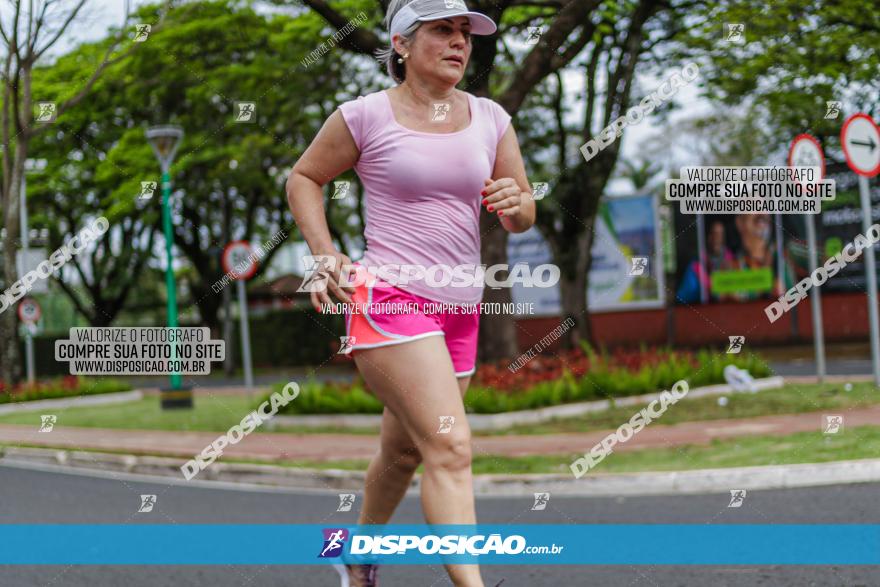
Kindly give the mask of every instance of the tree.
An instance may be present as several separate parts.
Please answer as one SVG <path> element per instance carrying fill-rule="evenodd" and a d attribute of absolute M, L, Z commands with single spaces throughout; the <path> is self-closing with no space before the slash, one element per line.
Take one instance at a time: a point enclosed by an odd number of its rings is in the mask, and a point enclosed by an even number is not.
<path fill-rule="evenodd" d="M 629 180 L 634 190 L 639 191 L 651 191 L 651 182 L 653 178 L 662 171 L 662 166 L 649 158 L 636 160 L 623 159 L 620 163 L 623 169 L 619 173 L 621 178 Z"/>
<path fill-rule="evenodd" d="M 107 216 L 111 227 L 86 250 L 72 257 L 53 279 L 71 300 L 75 308 L 93 326 L 109 326 L 120 312 L 146 264 L 153 255 L 160 218 L 157 208 L 137 199 L 141 190 L 141 181 L 155 178 L 140 165 L 119 159 L 118 152 L 124 152 L 146 162 L 153 162 L 153 157 L 140 136 L 136 145 L 120 140 L 121 133 L 136 124 L 133 114 L 138 105 L 117 98 L 125 93 L 125 72 L 126 60 L 110 65 L 92 89 L 88 101 L 72 108 L 65 114 L 64 125 L 54 133 L 42 133 L 31 142 L 30 148 L 35 155 L 47 159 L 47 170 L 27 183 L 32 224 L 49 228 L 48 248 L 53 251 L 70 239 L 97 216 Z M 61 57 L 52 65 L 34 69 L 34 88 L 39 95 L 52 97 L 90 72 L 97 57 L 104 53 L 106 45 L 113 42 L 112 36 L 97 43 L 84 45 Z"/>
<path fill-rule="evenodd" d="M 761 10 L 755 10 L 754 3 L 743 0 L 721 0 L 697 8 L 694 15 L 697 24 L 682 32 L 678 39 L 681 43 L 677 54 L 682 57 L 699 56 L 706 65 L 701 71 L 708 98 L 726 106 L 746 106 L 776 138 L 773 147 L 786 147 L 798 133 L 808 132 L 818 138 L 831 158 L 843 161 L 838 149 L 840 128 L 845 116 L 861 109 L 876 117 L 880 114 L 880 86 L 877 82 L 880 69 L 880 13 L 860 0 L 838 0 L 831 2 L 781 0 Z M 743 44 L 721 42 L 720 22 L 745 24 Z M 838 118 L 826 118 L 828 100 L 843 102 Z"/>
<path fill-rule="evenodd" d="M 87 0 L 79 0 L 66 13 L 52 0 L 24 2 L 20 0 L 12 0 L 12 22 L 0 23 L 0 36 L 3 42 L 3 68 L 1 78 L 3 89 L 3 98 L 0 125 L 2 129 L 2 183 L 0 187 L 0 204 L 3 210 L 3 222 L 6 232 L 3 261 L 5 283 L 7 288 L 19 278 L 16 267 L 16 243 L 19 237 L 20 186 L 30 141 L 36 136 L 54 126 L 35 119 L 47 115 L 63 124 L 63 117 L 66 112 L 85 98 L 106 67 L 121 57 L 113 55 L 126 29 L 128 12 L 116 36 L 116 43 L 110 44 L 106 53 L 88 78 L 51 107 L 41 107 L 35 118 L 35 102 L 42 102 L 42 97 L 32 95 L 32 73 L 35 66 L 58 41 L 77 17 Z M 20 376 L 16 312 L 6 311 L 0 318 L 0 377 L 9 384 L 16 382 Z"/>

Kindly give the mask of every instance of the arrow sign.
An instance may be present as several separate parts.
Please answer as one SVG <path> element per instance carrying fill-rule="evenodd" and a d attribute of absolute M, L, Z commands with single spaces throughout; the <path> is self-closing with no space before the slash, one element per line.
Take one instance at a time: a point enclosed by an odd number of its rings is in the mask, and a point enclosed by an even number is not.
<path fill-rule="evenodd" d="M 853 140 L 850 141 L 850 144 L 855 145 L 861 146 L 865 146 L 869 147 L 869 148 L 872 152 L 876 146 L 876 144 L 869 136 L 869 142 L 864 142 Z"/>
<path fill-rule="evenodd" d="M 864 113 L 858 113 L 849 117 L 844 124 L 841 131 L 841 143 L 848 165 L 855 173 L 867 177 L 872 177 L 880 174 L 880 149 L 876 149 L 880 141 L 880 130 L 870 116 Z"/>

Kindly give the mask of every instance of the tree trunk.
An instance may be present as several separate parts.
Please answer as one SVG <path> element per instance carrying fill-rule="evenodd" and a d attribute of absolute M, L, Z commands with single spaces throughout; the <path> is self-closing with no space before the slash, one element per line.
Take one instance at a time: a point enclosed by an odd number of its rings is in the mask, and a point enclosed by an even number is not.
<path fill-rule="evenodd" d="M 4 204 L 4 223 L 6 231 L 3 255 L 3 263 L 5 290 L 19 279 L 16 263 L 16 252 L 19 239 L 21 174 L 24 173 L 24 163 L 26 156 L 26 141 L 17 141 L 11 177 Z M 17 312 L 17 304 L 11 304 L 0 316 L 0 377 L 6 384 L 8 389 L 20 381 L 21 375 Z"/>
<path fill-rule="evenodd" d="M 566 334 L 562 341 L 563 348 L 575 348 L 581 340 L 588 341 L 592 347 L 595 342 L 592 337 L 592 332 L 587 304 L 587 299 L 589 252 L 592 245 L 592 230 L 587 230 L 578 235 L 574 242 L 569 245 L 569 262 L 560 264 L 560 299 L 562 311 L 562 319 L 571 318 L 575 324 Z"/>
<path fill-rule="evenodd" d="M 513 358 L 519 353 L 516 338 L 517 329 L 512 315 L 502 313 L 489 316 L 481 316 L 479 329 L 478 360 L 482 362 Z M 500 224 L 495 216 L 481 211 L 480 224 L 481 236 L 481 262 L 486 265 L 507 263 L 506 249 L 508 233 Z M 487 39 L 483 42 L 475 42 L 471 58 L 473 65 L 466 89 L 477 96 L 489 97 L 489 76 L 484 73 L 492 69 L 497 51 L 496 39 Z M 492 289 L 486 287 L 483 298 L 483 303 L 511 303 L 511 294 L 509 288 Z M 499 280 L 504 279 L 500 272 L 497 276 Z M 511 112 L 512 117 L 517 113 Z"/>
<path fill-rule="evenodd" d="M 598 156 L 590 167 L 580 164 L 557 188 L 560 200 L 564 208 L 571 211 L 563 220 L 561 233 L 550 234 L 548 238 L 560 270 L 560 297 L 563 319 L 570 318 L 575 321 L 575 325 L 562 340 L 563 348 L 574 348 L 582 341 L 587 341 L 592 347 L 596 345 L 591 326 L 587 302 L 587 290 L 589 283 L 589 273 L 592 261 L 591 251 L 594 239 L 596 218 L 602 193 L 613 168 L 617 153 L 607 150 Z"/>
<path fill-rule="evenodd" d="M 500 313 L 480 317 L 478 358 L 480 362 L 512 358 L 519 352 L 516 340 L 516 329 L 513 316 Z M 484 213 L 481 217 L 481 232 L 485 235 L 482 239 L 482 263 L 488 265 L 507 262 L 506 248 L 508 232 L 501 227 L 489 228 L 498 221 L 493 215 Z M 483 303 L 511 303 L 510 288 L 493 289 L 488 287 L 484 290 Z M 499 282 L 506 277 L 506 273 L 497 273 Z"/>

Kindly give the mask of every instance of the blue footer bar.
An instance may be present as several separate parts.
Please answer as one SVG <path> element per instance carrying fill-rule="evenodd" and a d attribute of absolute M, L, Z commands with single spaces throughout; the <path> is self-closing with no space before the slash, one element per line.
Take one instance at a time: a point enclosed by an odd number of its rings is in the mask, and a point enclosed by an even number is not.
<path fill-rule="evenodd" d="M 215 564 L 306 565 L 346 562 L 374 562 L 380 564 L 449 564 L 692 565 L 880 565 L 880 525 L 545 525 L 528 524 L 508 525 L 297 525 L 0 525 L 0 564 L 9 565 L 211 565 Z"/>

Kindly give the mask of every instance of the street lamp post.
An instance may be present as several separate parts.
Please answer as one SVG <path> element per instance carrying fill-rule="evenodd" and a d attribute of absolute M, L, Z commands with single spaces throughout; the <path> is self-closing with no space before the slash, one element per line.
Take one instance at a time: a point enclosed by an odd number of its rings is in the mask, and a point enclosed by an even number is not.
<path fill-rule="evenodd" d="M 47 164 L 47 159 L 35 159 L 27 158 L 25 162 L 25 170 L 21 177 L 20 200 L 20 210 L 21 254 L 20 264 L 18 268 L 19 276 L 23 277 L 27 270 L 24 263 L 29 263 L 29 234 L 26 191 L 26 176 L 29 171 L 44 171 Z M 29 326 L 25 333 L 25 349 L 27 380 L 30 385 L 35 384 L 35 374 L 33 332 Z"/>
<path fill-rule="evenodd" d="M 173 269 L 173 229 L 170 202 L 171 187 L 170 168 L 183 136 L 183 131 L 179 126 L 155 126 L 146 130 L 146 137 L 161 166 L 162 176 L 162 212 L 166 254 L 167 325 L 170 328 L 178 328 L 178 317 L 176 297 L 176 287 Z M 161 408 L 192 407 L 192 399 L 191 388 L 182 386 L 181 373 L 172 373 L 170 377 L 170 388 L 162 390 Z"/>

